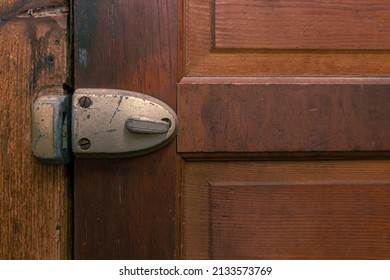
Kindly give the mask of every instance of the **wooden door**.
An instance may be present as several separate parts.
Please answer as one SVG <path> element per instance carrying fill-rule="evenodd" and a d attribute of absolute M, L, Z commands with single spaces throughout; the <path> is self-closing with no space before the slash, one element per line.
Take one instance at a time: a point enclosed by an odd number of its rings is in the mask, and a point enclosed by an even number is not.
<path fill-rule="evenodd" d="M 83 258 L 292 259 L 378 259 L 390 257 L 390 163 L 388 159 L 390 129 L 390 1 L 346 0 L 291 1 L 227 0 L 139 1 L 82 0 L 75 2 L 75 86 L 130 89 L 152 95 L 163 100 L 177 110 L 180 124 L 177 140 L 161 151 L 138 158 L 122 160 L 75 160 L 75 258 Z"/>
<path fill-rule="evenodd" d="M 0 7 L 0 256 L 0 260 L 41 259 L 67 259 L 72 257 L 72 214 L 69 199 L 71 195 L 70 187 L 71 180 L 67 167 L 44 165 L 34 158 L 31 152 L 31 105 L 42 94 L 63 94 L 62 85 L 69 82 L 69 75 L 68 36 L 67 21 L 69 8 L 65 0 L 0 0 Z"/>
<path fill-rule="evenodd" d="M 169 146 L 152 154 L 132 159 L 112 160 L 84 160 L 76 159 L 74 171 L 75 177 L 75 258 L 80 259 L 171 259 L 176 257 L 175 252 L 177 236 L 176 229 L 176 187 L 180 181 L 180 159 L 176 154 L 176 143 L 172 142 Z M 152 95 L 169 104 L 172 108 L 176 108 L 176 84 L 178 77 L 178 9 L 176 1 L 114 0 L 101 0 L 97 1 L 81 0 L 74 1 L 75 37 L 75 87 L 110 88 L 131 90 Z"/>

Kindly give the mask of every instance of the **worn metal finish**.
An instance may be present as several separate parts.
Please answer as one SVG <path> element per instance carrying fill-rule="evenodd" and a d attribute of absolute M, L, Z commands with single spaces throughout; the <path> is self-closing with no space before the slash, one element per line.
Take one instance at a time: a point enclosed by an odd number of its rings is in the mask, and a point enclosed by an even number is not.
<path fill-rule="evenodd" d="M 32 108 L 32 151 L 35 157 L 42 161 L 49 163 L 61 164 L 65 164 L 69 163 L 70 157 L 70 139 L 69 135 L 70 129 L 70 115 L 69 108 L 70 96 L 52 96 L 42 96 L 35 101 Z"/>
<path fill-rule="evenodd" d="M 159 149 L 172 140 L 176 134 L 178 121 L 175 112 L 166 104 L 152 97 L 139 93 L 121 90 L 95 89 L 79 89 L 73 94 L 72 113 L 70 109 L 70 96 L 42 96 L 34 103 L 32 121 L 32 151 L 36 157 L 48 163 L 67 164 L 71 155 L 70 148 L 76 156 L 87 157 L 130 157 L 145 154 Z M 70 127 L 70 114 L 72 114 L 72 127 Z M 72 136 L 72 142 L 69 136 L 71 130 Z"/>
<path fill-rule="evenodd" d="M 126 120 L 126 127 L 130 132 L 140 134 L 163 134 L 168 133 L 171 126 L 172 125 L 169 119 L 157 120 L 147 118 L 138 116 L 133 116 Z"/>
<path fill-rule="evenodd" d="M 166 104 L 150 96 L 135 92 L 122 90 L 102 89 L 77 89 L 73 95 L 72 122 L 72 148 L 75 155 L 82 157 L 127 157 L 140 155 L 152 152 L 159 149 L 171 141 L 176 134 L 178 121 L 175 112 Z M 88 106 L 85 106 L 87 100 Z"/>

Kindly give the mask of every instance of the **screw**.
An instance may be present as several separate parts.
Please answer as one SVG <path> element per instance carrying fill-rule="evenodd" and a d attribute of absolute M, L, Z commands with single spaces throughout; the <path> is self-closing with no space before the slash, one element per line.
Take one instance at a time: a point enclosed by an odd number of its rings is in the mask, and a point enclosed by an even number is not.
<path fill-rule="evenodd" d="M 86 138 L 83 138 L 78 141 L 78 146 L 79 144 L 80 149 L 85 151 L 89 149 L 91 146 L 91 142 L 90 140 Z"/>
<path fill-rule="evenodd" d="M 88 97 L 84 96 L 80 98 L 78 102 L 81 107 L 84 108 L 89 108 L 92 104 L 92 100 Z"/>

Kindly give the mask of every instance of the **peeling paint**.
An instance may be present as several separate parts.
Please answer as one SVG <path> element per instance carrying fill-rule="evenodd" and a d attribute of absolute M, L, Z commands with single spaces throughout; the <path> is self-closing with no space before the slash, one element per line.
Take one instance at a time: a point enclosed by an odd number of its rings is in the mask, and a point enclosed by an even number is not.
<path fill-rule="evenodd" d="M 69 9 L 67 5 L 62 5 L 60 6 L 46 7 L 36 8 L 32 8 L 21 12 L 17 14 L 17 18 L 33 19 L 38 18 L 45 18 L 49 17 L 54 19 L 61 28 L 66 29 L 67 27 L 67 16 L 69 12 Z"/>

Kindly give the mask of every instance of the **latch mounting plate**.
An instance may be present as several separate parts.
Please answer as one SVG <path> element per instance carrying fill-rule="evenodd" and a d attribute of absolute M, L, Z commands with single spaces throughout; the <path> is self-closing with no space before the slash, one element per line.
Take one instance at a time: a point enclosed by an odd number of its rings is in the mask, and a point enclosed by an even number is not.
<path fill-rule="evenodd" d="M 71 155 L 70 149 L 76 157 L 95 158 L 117 158 L 138 156 L 158 150 L 168 144 L 176 136 L 178 125 L 178 120 L 174 111 L 165 103 L 151 96 L 136 92 L 124 90 L 106 89 L 77 89 L 72 96 L 42 96 L 33 104 L 32 145 L 33 155 L 46 162 L 63 164 L 68 162 Z"/>

